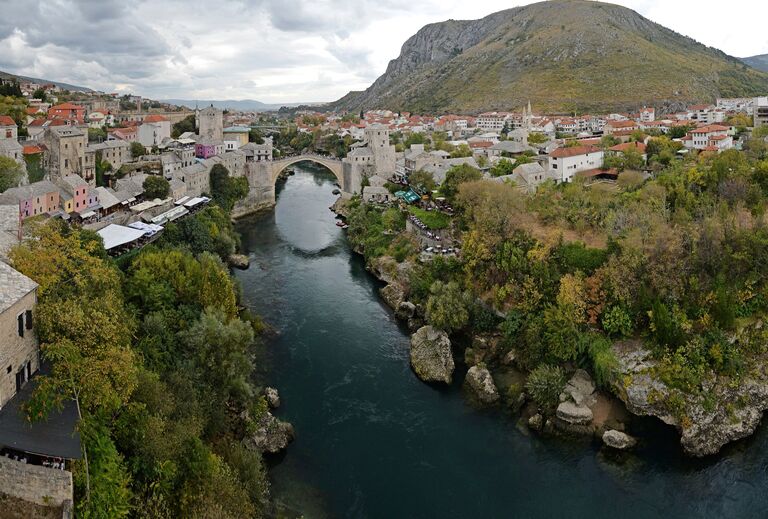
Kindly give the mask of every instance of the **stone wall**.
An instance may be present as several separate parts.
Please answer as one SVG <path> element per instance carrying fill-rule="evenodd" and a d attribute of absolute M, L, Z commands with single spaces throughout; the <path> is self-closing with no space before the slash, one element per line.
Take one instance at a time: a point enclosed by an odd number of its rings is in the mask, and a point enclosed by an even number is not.
<path fill-rule="evenodd" d="M 0 456 L 0 491 L 8 496 L 30 502 L 38 505 L 54 507 L 61 507 L 73 500 L 73 481 L 71 472 L 62 470 L 27 464 Z"/>
<path fill-rule="evenodd" d="M 31 374 L 39 370 L 38 346 L 35 329 L 27 329 L 27 310 L 33 311 L 32 321 L 34 322 L 34 312 L 36 305 L 36 291 L 31 291 L 0 315 L 0 383 L 0 408 L 16 394 L 16 374 L 28 361 L 31 365 Z M 24 338 L 18 335 L 17 320 L 20 314 L 24 322 Z"/>

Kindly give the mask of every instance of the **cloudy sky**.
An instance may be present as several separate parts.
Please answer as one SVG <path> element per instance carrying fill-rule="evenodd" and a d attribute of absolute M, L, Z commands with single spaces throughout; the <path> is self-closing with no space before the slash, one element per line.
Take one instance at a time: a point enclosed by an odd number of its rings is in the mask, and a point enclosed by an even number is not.
<path fill-rule="evenodd" d="M 524 0 L 65 0 L 0 0 L 0 70 L 87 86 L 109 92 L 134 93 L 157 99 L 174 98 L 201 99 L 255 99 L 270 103 L 331 101 L 351 90 L 364 89 L 384 71 L 390 59 L 396 58 L 404 41 L 425 24 L 450 19 L 474 19 L 510 7 L 532 3 Z M 726 4 L 709 0 L 614 0 L 661 24 L 739 57 L 768 53 L 764 0 L 732 0 Z"/>

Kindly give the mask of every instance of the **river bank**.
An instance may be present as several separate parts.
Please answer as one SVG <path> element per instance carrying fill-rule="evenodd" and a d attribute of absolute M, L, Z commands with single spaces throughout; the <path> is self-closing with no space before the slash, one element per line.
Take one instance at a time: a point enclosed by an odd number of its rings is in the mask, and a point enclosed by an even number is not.
<path fill-rule="evenodd" d="M 744 379 L 711 376 L 704 388 L 705 394 L 693 394 L 673 388 L 664 382 L 658 363 L 642 340 L 616 342 L 610 348 L 615 361 L 609 381 L 599 389 L 587 372 L 570 363 L 564 365 L 569 382 L 549 408 L 533 400 L 525 385 L 531 373 L 517 365 L 515 345 L 504 345 L 500 332 L 482 333 L 470 331 L 470 337 L 462 337 L 463 346 L 452 348 L 471 370 L 465 383 L 470 401 L 486 406 L 502 405 L 520 413 L 520 425 L 546 435 L 594 436 L 609 448 L 623 450 L 635 448 L 638 442 L 630 433 L 633 419 L 638 416 L 652 416 L 677 429 L 680 434 L 680 443 L 687 455 L 698 457 L 717 454 L 724 445 L 751 436 L 760 424 L 763 413 L 768 407 L 768 380 L 760 366 L 767 364 L 760 358 L 753 358 L 755 366 Z M 381 297 L 417 338 L 427 320 L 423 301 L 411 300 L 411 286 L 418 263 L 426 261 L 423 256 L 398 261 L 390 255 L 368 255 L 364 243 L 353 236 L 350 240 L 352 249 L 365 259 L 368 271 L 386 285 L 380 291 Z M 435 365 L 444 365 L 452 343 L 446 336 L 437 342 L 429 342 L 431 350 L 439 351 L 433 344 L 444 343 L 449 346 L 430 357 L 419 352 L 412 361 L 413 370 L 423 381 L 450 380 L 453 368 L 435 378 Z M 345 219 L 360 216 L 353 210 L 358 202 L 338 199 L 331 209 Z M 762 325 L 759 320 L 755 330 L 741 330 L 731 342 L 763 340 Z M 579 386 L 579 379 L 589 391 L 572 391 L 574 385 Z M 412 228 L 397 232 L 398 239 L 411 234 Z M 412 339 L 412 351 L 425 341 Z M 485 381 L 485 388 L 479 388 L 478 377 Z"/>

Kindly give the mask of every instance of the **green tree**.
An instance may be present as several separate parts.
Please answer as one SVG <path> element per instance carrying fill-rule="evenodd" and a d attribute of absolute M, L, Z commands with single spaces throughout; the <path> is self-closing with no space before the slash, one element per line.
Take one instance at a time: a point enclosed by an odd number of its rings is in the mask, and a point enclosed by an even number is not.
<path fill-rule="evenodd" d="M 215 164 L 210 172 L 210 183 L 211 195 L 216 203 L 227 212 L 231 211 L 235 204 L 247 196 L 249 189 L 248 180 L 244 177 L 239 177 L 235 178 L 231 177 L 227 168 L 220 164 Z"/>
<path fill-rule="evenodd" d="M 446 173 L 446 177 L 441 187 L 442 194 L 448 199 L 453 201 L 459 190 L 459 186 L 463 183 L 476 181 L 482 179 L 482 171 L 467 164 L 455 165 Z"/>
<path fill-rule="evenodd" d="M 182 134 L 188 132 L 196 132 L 196 124 L 195 115 L 189 115 L 177 123 L 173 124 L 171 134 L 172 138 L 176 139 Z"/>
<path fill-rule="evenodd" d="M 426 307 L 426 318 L 430 324 L 449 333 L 463 328 L 469 323 L 469 295 L 461 290 L 457 282 L 444 283 L 440 281 L 435 281 L 430 288 L 430 295 Z"/>
<path fill-rule="evenodd" d="M 104 142 L 107 138 L 107 133 L 104 129 L 100 128 L 88 128 L 88 139 L 90 143 L 97 142 Z"/>
<path fill-rule="evenodd" d="M 516 163 L 506 158 L 503 158 L 497 162 L 490 170 L 491 175 L 495 177 L 499 177 L 504 176 L 511 175 L 516 167 Z"/>
<path fill-rule="evenodd" d="M 33 92 L 32 97 L 34 99 L 38 99 L 42 101 L 40 102 L 46 103 L 48 99 L 48 96 L 46 92 L 43 88 L 38 88 Z"/>
<path fill-rule="evenodd" d="M 133 158 L 137 158 L 147 154 L 147 149 L 139 142 L 135 141 L 130 143 L 130 151 Z"/>
<path fill-rule="evenodd" d="M 143 183 L 144 195 L 147 200 L 159 199 L 165 199 L 168 195 L 170 191 L 170 183 L 164 177 L 156 175 L 148 175 Z"/>
<path fill-rule="evenodd" d="M 23 168 L 14 160 L 7 157 L 0 156 L 0 192 L 3 192 L 13 187 L 17 187 L 23 175 Z"/>
<path fill-rule="evenodd" d="M 408 182 L 414 189 L 420 193 L 430 193 L 437 187 L 432 173 L 422 169 L 411 173 L 408 177 Z"/>

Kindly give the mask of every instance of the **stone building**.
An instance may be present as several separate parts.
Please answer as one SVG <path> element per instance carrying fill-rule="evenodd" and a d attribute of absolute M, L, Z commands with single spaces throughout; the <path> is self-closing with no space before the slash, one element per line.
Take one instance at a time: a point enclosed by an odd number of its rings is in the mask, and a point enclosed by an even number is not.
<path fill-rule="evenodd" d="M 379 124 L 372 124 L 365 129 L 363 143 L 353 149 L 343 161 L 343 183 L 345 190 L 351 193 L 361 193 L 363 180 L 376 174 L 386 179 L 394 176 L 396 168 L 396 154 L 395 147 L 390 144 L 390 133 L 388 128 Z"/>
<path fill-rule="evenodd" d="M 87 143 L 87 135 L 77 127 L 69 126 L 53 126 L 46 129 L 43 138 L 48 151 L 45 155 L 44 166 L 50 178 L 56 180 L 68 175 L 77 175 L 82 177 L 90 183 L 95 182 L 95 169 L 86 169 L 85 158 Z"/>
<path fill-rule="evenodd" d="M 86 150 L 86 159 L 90 153 L 95 156 L 100 152 L 102 161 L 105 161 L 112 165 L 113 170 L 118 170 L 124 163 L 129 162 L 131 158 L 130 147 L 130 143 L 119 139 L 117 140 L 110 140 L 94 144 L 88 144 Z M 90 163 L 90 160 L 86 160 L 86 164 Z M 95 165 L 95 157 L 93 161 Z"/>
<path fill-rule="evenodd" d="M 34 329 L 33 320 L 37 299 L 37 283 L 0 261 L 0 332 L 2 339 L 0 343 L 0 401 L 0 409 L 20 390 L 39 369 L 39 352 L 37 339 Z"/>
<path fill-rule="evenodd" d="M 223 112 L 212 105 L 210 107 L 197 111 L 197 121 L 198 131 L 200 138 L 223 143 L 224 138 L 223 127 Z"/>

